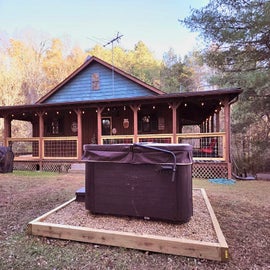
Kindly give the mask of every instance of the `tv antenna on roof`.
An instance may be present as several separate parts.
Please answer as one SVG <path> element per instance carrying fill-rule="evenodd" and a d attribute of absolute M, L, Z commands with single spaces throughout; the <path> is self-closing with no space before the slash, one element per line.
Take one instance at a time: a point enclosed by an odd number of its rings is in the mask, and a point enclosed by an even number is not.
<path fill-rule="evenodd" d="M 112 83 L 113 97 L 114 95 L 114 50 L 113 52 L 114 48 L 114 42 L 115 42 L 119 43 L 120 39 L 124 36 L 119 34 L 121 33 L 118 32 L 116 37 L 111 40 L 102 46 L 105 47 L 111 44 L 112 46 Z"/>
<path fill-rule="evenodd" d="M 111 40 L 104 45 L 102 46 L 105 47 L 110 44 L 112 44 L 112 48 L 113 48 L 113 44 L 116 40 L 119 44 L 119 40 L 122 39 L 120 38 L 124 36 L 119 34 L 121 33 L 118 32 L 116 37 Z"/>

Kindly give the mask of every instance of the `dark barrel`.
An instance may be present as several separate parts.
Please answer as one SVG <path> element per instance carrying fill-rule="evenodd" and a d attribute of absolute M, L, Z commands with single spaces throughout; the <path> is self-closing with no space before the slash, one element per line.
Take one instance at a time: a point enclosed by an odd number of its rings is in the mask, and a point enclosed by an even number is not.
<path fill-rule="evenodd" d="M 13 165 L 14 155 L 10 147 L 6 147 L 0 146 L 0 173 L 8 173 L 13 172 Z"/>
<path fill-rule="evenodd" d="M 84 145 L 84 152 L 83 159 L 86 163 L 85 182 L 85 203 L 86 209 L 90 210 L 93 214 L 104 214 L 137 217 L 178 222 L 187 222 L 193 214 L 192 193 L 192 146 L 188 144 L 164 144 L 146 143 L 148 144 L 118 145 Z"/>

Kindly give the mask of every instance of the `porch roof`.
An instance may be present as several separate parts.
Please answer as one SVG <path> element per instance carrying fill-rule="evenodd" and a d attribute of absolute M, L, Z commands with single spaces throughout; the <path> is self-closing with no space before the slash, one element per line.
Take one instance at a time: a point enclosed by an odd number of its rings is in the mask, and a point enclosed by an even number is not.
<path fill-rule="evenodd" d="M 136 97 L 131 99 L 129 98 L 124 98 L 100 100 L 81 101 L 60 103 L 54 103 L 50 104 L 38 103 L 30 105 L 26 105 L 6 106 L 0 107 L 0 118 L 9 117 L 13 119 L 27 121 L 33 121 L 37 112 L 60 110 L 84 109 L 88 108 L 107 107 L 130 105 L 164 104 L 165 103 L 169 104 L 176 103 L 180 104 L 181 116 L 186 120 L 195 123 L 200 123 L 210 115 L 217 109 L 221 107 L 223 101 L 233 102 L 238 96 L 242 92 L 242 88 L 228 88 L 226 89 L 221 89 L 205 91 L 189 92 L 166 94 L 154 96 L 150 96 Z"/>

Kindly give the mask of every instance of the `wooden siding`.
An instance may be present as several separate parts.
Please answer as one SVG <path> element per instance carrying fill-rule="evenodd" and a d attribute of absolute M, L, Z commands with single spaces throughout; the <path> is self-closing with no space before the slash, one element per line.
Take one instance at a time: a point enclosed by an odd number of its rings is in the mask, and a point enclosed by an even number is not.
<path fill-rule="evenodd" d="M 151 91 L 115 72 L 114 73 L 114 88 L 112 81 L 112 70 L 98 63 L 94 63 L 76 75 L 75 77 L 64 85 L 56 92 L 43 103 L 56 103 L 69 102 L 80 101 L 101 100 L 123 98 L 129 98 L 143 96 L 158 95 Z M 92 74 L 99 73 L 100 86 L 100 90 L 92 90 Z"/>

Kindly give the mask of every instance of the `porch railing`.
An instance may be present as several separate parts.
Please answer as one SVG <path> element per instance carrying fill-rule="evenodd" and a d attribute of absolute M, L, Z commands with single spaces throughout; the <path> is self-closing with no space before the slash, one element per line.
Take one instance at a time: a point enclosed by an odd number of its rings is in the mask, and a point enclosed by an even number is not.
<path fill-rule="evenodd" d="M 71 137 L 48 137 L 40 138 L 36 137 L 30 138 L 8 138 L 6 142 L 11 146 L 15 156 L 15 160 L 49 159 L 54 160 L 71 160 L 78 159 L 78 139 L 75 135 Z M 215 133 L 178 133 L 176 137 L 177 143 L 190 143 L 193 147 L 193 156 L 194 160 L 217 160 L 222 161 L 226 160 L 226 137 L 224 132 L 217 132 Z M 172 134 L 139 134 L 137 137 L 137 142 L 171 143 L 173 142 L 173 138 Z M 110 136 L 102 136 L 102 144 L 131 144 L 135 142 L 133 135 L 114 135 Z"/>
<path fill-rule="evenodd" d="M 226 156 L 225 145 L 226 147 L 225 138 L 225 132 L 218 132 L 214 133 L 178 133 L 176 137 L 178 143 L 190 143 L 193 147 L 193 160 L 218 160 L 222 161 L 226 160 Z M 136 141 L 141 142 L 167 143 L 173 143 L 173 138 L 172 134 L 139 134 Z M 135 143 L 133 135 L 122 136 L 114 135 L 112 136 L 102 136 L 102 144 L 112 144 L 131 143 Z"/>
<path fill-rule="evenodd" d="M 145 142 L 164 143 L 172 143 L 172 134 L 141 134 L 137 136 L 138 138 L 138 142 Z M 134 136 L 132 135 L 114 135 L 110 136 L 102 136 L 102 144 L 131 144 L 135 142 L 134 140 Z"/>
<path fill-rule="evenodd" d="M 112 135 L 114 136 L 102 136 L 101 141 L 102 144 L 132 144 L 134 141 L 134 136 L 132 135 L 116 135 L 118 136 Z"/>
<path fill-rule="evenodd" d="M 36 137 L 30 138 L 8 138 L 7 141 L 9 146 L 11 146 L 16 160 L 54 159 L 56 160 L 61 159 L 61 160 L 76 159 L 78 158 L 78 141 L 77 137 L 73 136 L 74 137 L 45 137 L 40 139 Z"/>
<path fill-rule="evenodd" d="M 188 143 L 192 145 L 193 147 L 193 159 L 196 160 L 216 160 L 225 161 L 226 159 L 226 139 L 225 132 L 216 132 L 214 133 L 185 133 L 177 134 L 177 142 L 180 143 Z"/>
<path fill-rule="evenodd" d="M 7 141 L 8 145 L 11 147 L 14 154 L 14 159 L 17 160 L 40 159 L 40 155 L 39 150 L 40 150 L 39 146 L 40 140 L 39 138 L 8 138 Z"/>

